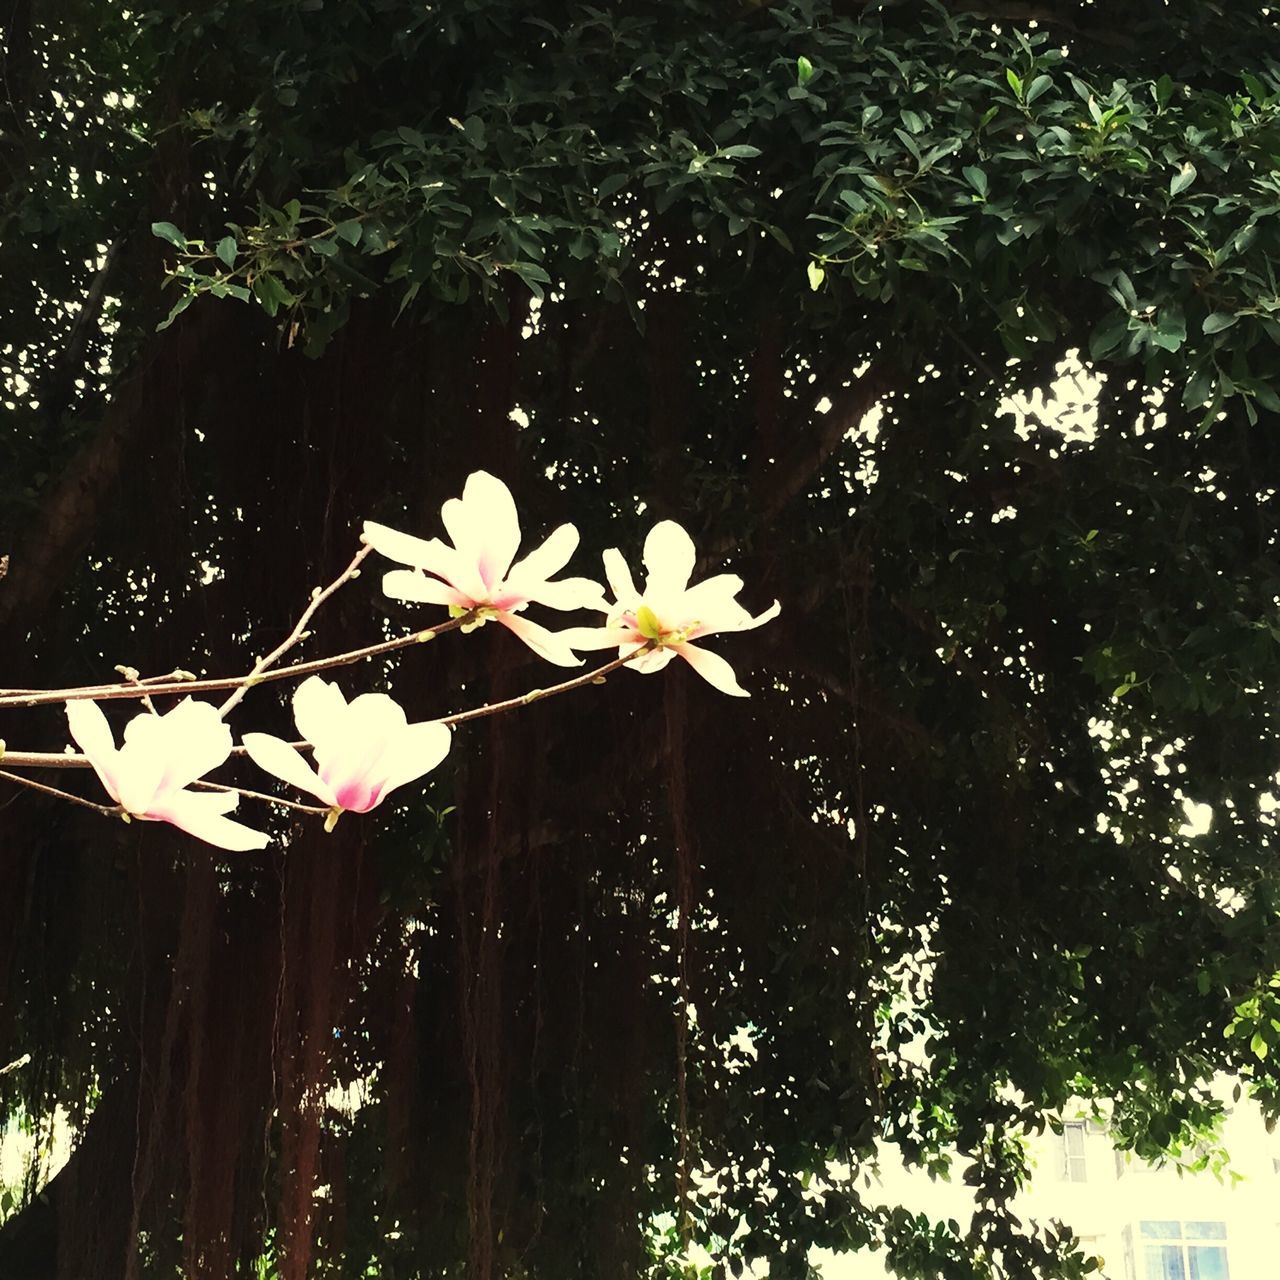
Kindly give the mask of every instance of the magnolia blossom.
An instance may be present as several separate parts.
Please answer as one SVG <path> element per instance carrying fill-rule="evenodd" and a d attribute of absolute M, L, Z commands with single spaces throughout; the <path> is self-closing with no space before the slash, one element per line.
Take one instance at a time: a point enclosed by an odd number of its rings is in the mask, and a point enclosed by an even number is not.
<path fill-rule="evenodd" d="M 94 701 L 78 700 L 66 704 L 70 733 L 92 765 L 106 790 L 131 818 L 167 822 L 208 843 L 229 850 L 242 851 L 266 847 L 268 836 L 225 817 L 239 802 L 234 792 L 194 792 L 185 788 L 227 759 L 232 747 L 232 735 L 213 705 L 187 698 L 162 716 L 147 711 L 134 717 L 124 728 L 123 746 L 117 750 L 112 731 L 102 710 Z"/>
<path fill-rule="evenodd" d="M 451 729 L 439 722 L 408 723 L 403 709 L 388 694 L 363 694 L 348 703 L 338 686 L 314 675 L 299 685 L 292 699 L 296 726 L 314 750 L 314 768 L 287 742 L 266 733 L 247 733 L 242 740 L 247 753 L 262 769 L 316 797 L 331 809 L 325 828 L 331 830 L 342 811 L 366 812 L 377 806 L 392 790 L 429 772 L 443 760 L 451 744 Z"/>
<path fill-rule="evenodd" d="M 462 498 L 447 501 L 440 512 L 453 546 L 438 539 L 425 540 L 370 521 L 364 524 L 364 541 L 391 559 L 412 567 L 387 573 L 382 584 L 387 595 L 403 600 L 448 606 L 455 617 L 474 611 L 476 616 L 464 631 L 492 619 L 509 629 L 539 655 L 558 665 L 575 666 L 581 664 L 563 637 L 519 615 L 531 601 L 558 610 L 605 607 L 601 586 L 585 578 L 550 579 L 565 567 L 578 545 L 579 535 L 572 523 L 559 526 L 539 548 L 512 565 L 522 537 L 514 501 L 505 483 L 480 470 L 467 478 Z"/>
<path fill-rule="evenodd" d="M 604 628 L 578 628 L 565 633 L 574 649 L 600 649 L 618 646 L 619 657 L 626 657 L 645 647 L 649 649 L 630 663 L 631 668 L 645 673 L 661 670 L 676 654 L 688 661 L 697 673 L 722 692 L 747 697 L 726 660 L 692 642 L 713 633 L 753 629 L 776 617 L 780 610 L 778 602 L 754 618 L 735 598 L 744 585 L 740 578 L 730 574 L 717 575 L 689 587 L 696 556 L 693 543 L 686 531 L 674 521 L 662 521 L 653 528 L 646 539 L 643 556 L 647 575 L 644 592 L 639 591 L 619 550 L 609 549 L 602 555 L 607 578 L 617 602 L 604 610 L 608 615 Z"/>

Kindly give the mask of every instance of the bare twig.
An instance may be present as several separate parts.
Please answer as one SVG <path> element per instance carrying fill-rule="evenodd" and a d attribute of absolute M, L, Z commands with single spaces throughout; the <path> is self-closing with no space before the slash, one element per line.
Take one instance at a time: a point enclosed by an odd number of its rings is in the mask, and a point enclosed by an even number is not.
<path fill-rule="evenodd" d="M 189 785 L 199 789 L 234 793 L 244 798 L 257 800 L 320 816 L 326 815 L 329 811 L 326 807 L 309 805 L 236 786 L 225 785 L 201 780 L 197 780 Z"/>
<path fill-rule="evenodd" d="M 219 709 L 219 715 L 224 718 L 240 702 L 251 687 L 260 681 L 263 673 L 291 648 L 302 640 L 306 634 L 306 626 L 321 605 L 348 581 L 358 574 L 360 565 L 373 551 L 372 545 L 363 544 L 347 567 L 327 588 L 313 590 L 310 602 L 299 618 L 292 631 L 280 645 L 258 661 L 240 686 L 227 698 Z"/>
<path fill-rule="evenodd" d="M 118 806 L 113 807 L 99 804 L 70 793 L 0 769 L 0 779 L 35 790 L 95 811 L 106 816 L 119 817 L 124 811 Z"/>
<path fill-rule="evenodd" d="M 0 695 L 0 708 L 44 705 L 73 700 L 109 700 L 136 699 L 144 695 L 159 696 L 236 689 L 250 679 L 249 675 L 223 678 L 184 680 L 166 684 L 157 682 L 143 688 L 126 683 L 35 691 L 6 691 Z M 472 620 L 472 614 L 467 614 L 411 634 L 335 655 L 261 672 L 251 683 L 256 684 L 291 678 L 346 665 L 429 641 L 439 635 L 457 629 Z"/>
<path fill-rule="evenodd" d="M 537 701 L 595 683 L 603 683 L 607 675 L 629 663 L 654 647 L 650 644 L 626 657 L 616 659 L 581 676 L 544 689 L 536 689 L 520 696 L 442 717 L 440 723 L 454 725 L 526 706 Z"/>
<path fill-rule="evenodd" d="M 617 658 L 580 676 L 543 689 L 535 689 L 519 696 L 441 717 L 438 723 L 454 725 L 524 707 L 545 699 L 596 683 L 602 683 L 609 674 L 629 664 L 653 647 L 648 645 L 623 658 Z M 86 756 L 72 753 L 34 752 L 8 752 L 0 745 L 0 759 L 14 767 L 37 768 L 79 768 L 90 766 Z M 310 750 L 311 744 L 303 740 L 288 744 L 299 750 Z M 245 755 L 243 746 L 233 748 L 232 755 Z M 282 673 L 266 673 L 263 678 L 269 679 Z M 295 672 L 300 668 L 286 668 L 281 671 Z M 460 624 L 464 619 L 459 619 L 445 626 Z M 316 669 L 316 664 L 299 664 Z"/>

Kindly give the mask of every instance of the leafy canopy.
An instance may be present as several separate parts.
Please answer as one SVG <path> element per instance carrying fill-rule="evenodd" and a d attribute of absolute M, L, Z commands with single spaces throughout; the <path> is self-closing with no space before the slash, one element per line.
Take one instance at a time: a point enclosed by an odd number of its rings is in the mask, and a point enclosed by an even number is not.
<path fill-rule="evenodd" d="M 1111 1109 L 1115 1131 L 1144 1157 L 1191 1146 L 1217 1114 L 1204 1082 L 1229 1070 L 1275 1110 L 1280 942 L 1274 833 L 1276 618 L 1277 119 L 1276 18 L 1265 5 L 1141 1 L 963 13 L 935 3 L 560 3 L 261 0 L 131 10 L 28 2 L 7 33 L 0 345 L 9 428 L 0 442 L 0 621 L 16 684 L 82 679 L 114 665 L 231 667 L 251 638 L 287 629 L 301 584 L 344 562 L 363 517 L 432 535 L 431 512 L 478 466 L 505 477 L 546 530 L 571 515 L 591 545 L 637 546 L 654 517 L 676 517 L 784 612 L 738 662 L 753 699 L 730 707 L 691 684 L 622 674 L 581 705 L 562 701 L 456 743 L 461 766 L 429 808 L 404 806 L 391 823 L 293 840 L 284 859 L 210 865 L 205 853 L 130 830 L 106 848 L 99 830 L 25 800 L 4 810 L 5 1054 L 0 1096 L 12 1114 L 67 1106 L 83 1140 L 68 1169 L 0 1229 L 0 1271 L 51 1275 L 57 1257 L 95 1258 L 113 1275 L 132 1246 L 142 1274 L 233 1274 L 277 1260 L 284 1275 L 672 1275 L 684 1239 L 706 1243 L 721 1275 L 766 1258 L 774 1276 L 808 1275 L 808 1247 L 881 1248 L 902 1276 L 1082 1275 L 1071 1232 L 1016 1222 L 1004 1206 L 1025 1171 L 1020 1139 L 1079 1096 Z M 934 1171 L 966 1152 L 981 1209 L 971 1223 L 931 1223 L 878 1202 L 861 1181 L 877 1138 Z M 487 632 L 452 656 L 430 650 L 392 673 L 415 719 L 452 709 L 449 691 L 520 689 L 520 658 Z M 325 637 L 362 644 L 382 615 L 351 605 Z M 1208 833 L 1184 833 L 1186 799 L 1213 806 Z M 357 1089 L 359 1108 L 317 1105 L 335 1083 Z M 60 727 L 34 718 L 20 727 L 57 749 Z M 1080 413 L 1068 430 L 1052 413 L 1075 393 Z"/>

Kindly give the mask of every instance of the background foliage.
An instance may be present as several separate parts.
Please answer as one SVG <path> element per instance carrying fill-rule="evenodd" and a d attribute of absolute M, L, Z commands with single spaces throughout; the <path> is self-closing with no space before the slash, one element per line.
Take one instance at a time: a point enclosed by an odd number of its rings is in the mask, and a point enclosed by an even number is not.
<path fill-rule="evenodd" d="M 7 796 L 0 834 L 0 1059 L 0 1103 L 30 1120 L 64 1107 L 80 1139 L 69 1165 L 0 1228 L 3 1275 L 572 1276 L 671 1274 L 685 1239 L 710 1247 L 722 1275 L 764 1258 L 775 1277 L 809 1275 L 808 1247 L 882 1248 L 902 1276 L 1081 1275 L 1070 1230 L 1016 1221 L 1003 1205 L 1026 1172 L 1019 1139 L 1079 1096 L 1105 1103 L 1123 1140 L 1147 1157 L 1191 1144 L 1216 1115 L 1206 1079 L 1234 1071 L 1274 1110 L 1280 955 L 1272 807 L 1279 570 L 1275 549 L 1280 117 L 1276 16 L 1260 3 L 752 3 L 238 0 L 193 7 L 15 0 L 4 37 L 0 218 L 0 554 L 0 651 L 12 686 L 100 679 L 116 664 L 232 671 L 288 628 L 308 588 L 345 564 L 364 516 L 432 533 L 439 503 L 482 465 L 512 483 L 531 535 L 572 517 L 589 547 L 637 546 L 655 516 L 683 520 L 715 568 L 726 555 L 783 618 L 733 648 L 757 696 L 735 704 L 682 677 L 632 678 L 459 735 L 455 776 L 384 822 L 282 831 L 283 853 L 225 861 L 173 837 Z M 494 628 L 382 671 L 415 718 L 524 689 L 544 675 Z M 981 1207 L 971 1224 L 931 1223 L 878 1202 L 861 1180 L 878 1138 L 931 1170 L 965 1152 Z M 317 646 L 356 645 L 405 620 L 373 590 L 352 589 L 326 619 Z M 7 719 L 9 742 L 57 749 L 56 715 Z M 276 693 L 248 700 L 256 727 L 286 726 Z M 1213 805 L 1208 834 L 1183 834 L 1185 798 Z"/>

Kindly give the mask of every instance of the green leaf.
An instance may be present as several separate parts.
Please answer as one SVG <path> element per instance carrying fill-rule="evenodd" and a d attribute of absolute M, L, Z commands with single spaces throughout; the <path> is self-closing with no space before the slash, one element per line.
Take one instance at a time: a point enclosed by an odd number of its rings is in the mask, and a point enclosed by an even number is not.
<path fill-rule="evenodd" d="M 276 277 L 268 273 L 255 277 L 251 291 L 269 317 L 275 317 L 282 306 L 291 306 L 297 301 Z"/>
<path fill-rule="evenodd" d="M 821 288 L 825 278 L 826 271 L 818 262 L 811 260 L 807 266 L 807 277 L 811 291 L 816 291 Z"/>
<path fill-rule="evenodd" d="M 1259 103 L 1268 101 L 1270 96 L 1265 85 L 1255 76 L 1248 72 L 1244 72 L 1242 78 L 1246 90 L 1254 101 Z"/>
<path fill-rule="evenodd" d="M 1238 322 L 1239 316 L 1228 312 L 1215 312 L 1206 317 L 1202 326 L 1203 334 L 1210 335 L 1217 333 L 1229 328 Z"/>
<path fill-rule="evenodd" d="M 966 166 L 961 170 L 964 177 L 978 194 L 985 200 L 988 194 L 988 178 L 984 171 L 976 166 Z"/>
<path fill-rule="evenodd" d="M 797 60 L 796 67 L 797 81 L 800 86 L 805 86 L 812 78 L 814 74 L 814 67 L 810 60 L 804 55 L 800 55 Z"/>
<path fill-rule="evenodd" d="M 1185 161 L 1171 180 L 1169 190 L 1171 196 L 1176 196 L 1192 184 L 1197 176 L 1197 170 L 1195 165 L 1189 161 Z"/>
<path fill-rule="evenodd" d="M 739 144 L 722 149 L 716 153 L 720 157 L 738 159 L 747 159 L 756 157 L 762 154 L 761 149 L 750 145 Z"/>
<path fill-rule="evenodd" d="M 1153 95 L 1159 108 L 1164 109 L 1168 104 L 1174 92 L 1174 81 L 1167 73 L 1162 75 L 1153 87 Z"/>
<path fill-rule="evenodd" d="M 334 231 L 335 237 L 344 241 L 352 246 L 357 245 L 361 238 L 363 228 L 361 222 L 357 219 L 348 219 L 335 224 Z"/>
<path fill-rule="evenodd" d="M 1207 995 L 1210 989 L 1211 981 L 1208 973 L 1202 970 L 1197 975 L 1197 989 L 1200 995 Z"/>
<path fill-rule="evenodd" d="M 1023 80 L 1011 69 L 1006 69 L 1006 78 L 1009 85 L 1016 96 L 1021 100 L 1023 89 Z"/>
<path fill-rule="evenodd" d="M 551 278 L 544 268 L 537 264 L 528 262 L 512 263 L 510 268 L 525 282 L 534 296 L 540 299 L 544 297 L 543 285 L 551 283 Z"/>
<path fill-rule="evenodd" d="M 188 292 L 178 299 L 165 319 L 156 326 L 156 332 L 164 331 L 172 325 L 177 317 L 189 307 L 194 300 L 196 295 Z"/>
<path fill-rule="evenodd" d="M 226 267 L 230 268 L 234 266 L 237 250 L 237 242 L 234 236 L 226 236 L 219 241 L 215 251 L 218 258 Z"/>
<path fill-rule="evenodd" d="M 1175 306 L 1161 310 L 1157 319 L 1152 340 L 1157 347 L 1175 353 L 1182 345 L 1186 338 L 1185 320 Z"/>
<path fill-rule="evenodd" d="M 426 149 L 426 140 L 420 132 L 408 126 L 400 126 L 397 131 L 399 138 L 415 149 L 421 151 Z"/>
<path fill-rule="evenodd" d="M 1251 1039 L 1250 1044 L 1251 1051 L 1260 1059 L 1266 1060 L 1269 1052 L 1269 1046 L 1260 1031 L 1254 1033 Z"/>
<path fill-rule="evenodd" d="M 187 238 L 177 226 L 168 221 L 158 221 L 151 224 L 152 234 L 181 249 L 185 249 L 188 243 Z"/>
<path fill-rule="evenodd" d="M 1120 344 L 1129 331 L 1129 317 L 1125 312 L 1115 311 L 1108 314 L 1093 330 L 1089 339 L 1089 350 L 1091 359 L 1098 360 L 1114 351 Z"/>
<path fill-rule="evenodd" d="M 1041 74 L 1033 79 L 1027 89 L 1024 102 L 1029 105 L 1051 88 L 1053 84 L 1052 78 L 1048 75 Z"/>

